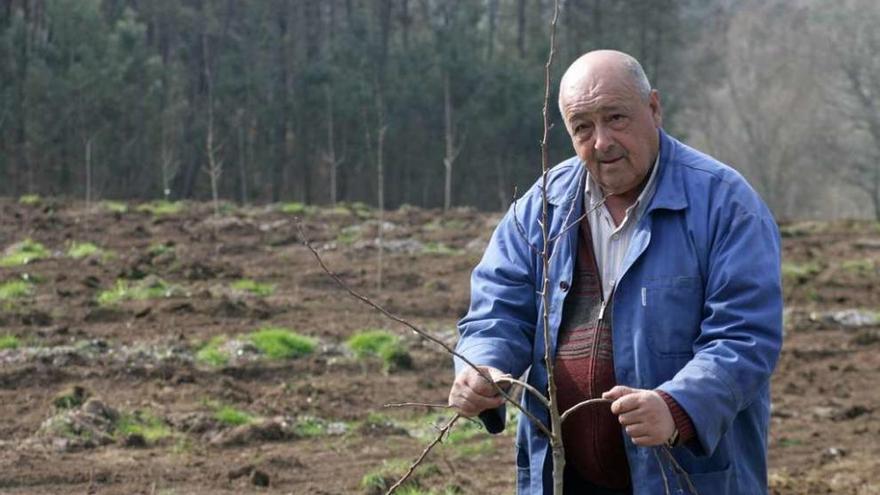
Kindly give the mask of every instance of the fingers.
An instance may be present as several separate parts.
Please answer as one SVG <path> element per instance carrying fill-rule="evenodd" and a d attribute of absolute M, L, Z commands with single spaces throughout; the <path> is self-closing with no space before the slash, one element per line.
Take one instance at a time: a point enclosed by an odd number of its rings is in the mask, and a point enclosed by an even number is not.
<path fill-rule="evenodd" d="M 621 425 L 636 445 L 643 446 L 651 446 L 663 444 L 672 434 L 675 427 L 674 422 L 668 408 L 660 395 L 650 390 L 631 389 L 626 387 L 615 387 L 602 395 L 608 398 L 617 397 L 611 405 L 611 412 L 616 414 Z"/>
<path fill-rule="evenodd" d="M 448 403 L 455 408 L 463 415 L 468 417 L 476 415 L 485 410 L 496 408 L 503 404 L 505 399 L 497 393 L 497 389 L 474 369 L 468 368 L 460 373 L 456 378 L 450 391 Z M 499 370 L 489 367 L 480 367 L 483 372 L 494 379 L 505 375 Z"/>
<path fill-rule="evenodd" d="M 629 387 L 623 386 L 618 385 L 607 391 L 602 394 L 602 399 L 609 399 L 615 401 L 622 397 L 636 392 L 636 390 Z"/>

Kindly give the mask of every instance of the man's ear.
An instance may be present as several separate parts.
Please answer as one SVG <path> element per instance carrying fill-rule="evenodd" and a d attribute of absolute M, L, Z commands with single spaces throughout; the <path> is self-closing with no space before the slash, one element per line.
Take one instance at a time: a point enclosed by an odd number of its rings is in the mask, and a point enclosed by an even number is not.
<path fill-rule="evenodd" d="M 650 94 L 649 105 L 652 111 L 652 116 L 656 127 L 658 128 L 662 127 L 662 109 L 660 99 L 660 94 L 655 88 Z"/>

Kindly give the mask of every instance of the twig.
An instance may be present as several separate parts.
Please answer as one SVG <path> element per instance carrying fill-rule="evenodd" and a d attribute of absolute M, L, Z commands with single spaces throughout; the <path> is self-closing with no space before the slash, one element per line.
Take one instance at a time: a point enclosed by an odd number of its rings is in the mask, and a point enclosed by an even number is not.
<path fill-rule="evenodd" d="M 657 452 L 656 447 L 651 449 L 660 470 L 664 485 L 664 492 L 666 495 L 670 495 L 670 490 L 667 476 L 662 462 Z"/>
<path fill-rule="evenodd" d="M 602 199 L 574 221 L 570 224 L 565 227 L 550 240 L 551 243 L 556 241 L 560 237 L 573 227 L 580 224 L 583 219 L 600 207 L 604 205 L 608 197 L 609 197 L 615 193 L 609 193 L 604 195 Z"/>
<path fill-rule="evenodd" d="M 513 202 L 512 209 L 513 207 L 513 216 L 516 227 L 518 232 L 522 239 L 535 255 L 540 255 L 541 251 L 530 242 L 527 237 L 525 230 L 523 226 L 519 220 L 517 213 L 517 188 L 515 185 L 514 189 Z"/>
<path fill-rule="evenodd" d="M 588 405 L 608 403 L 607 404 L 614 402 L 610 399 L 598 398 L 593 399 L 585 400 L 571 407 L 561 414 L 560 422 L 564 422 L 566 418 L 581 408 Z"/>
<path fill-rule="evenodd" d="M 344 290 L 357 299 L 378 311 L 390 319 L 405 326 L 424 338 L 438 345 L 451 355 L 458 358 L 473 369 L 495 389 L 497 393 L 519 410 L 546 435 L 550 437 L 553 433 L 537 417 L 514 400 L 484 371 L 466 357 L 457 352 L 439 339 L 404 319 L 390 312 L 367 297 L 352 289 L 333 272 L 327 267 L 317 250 L 312 246 L 305 234 L 301 221 L 298 221 L 297 227 L 304 246 L 310 250 L 323 270 Z"/>
<path fill-rule="evenodd" d="M 699 495 L 699 493 L 693 484 L 688 474 L 677 461 L 668 447 L 664 445 L 665 446 L 661 446 L 661 450 L 667 458 L 672 466 L 680 485 L 682 477 L 684 479 L 692 495 Z"/>
<path fill-rule="evenodd" d="M 449 409 L 454 406 L 447 404 L 438 404 L 415 402 L 405 402 L 403 403 L 390 403 L 382 405 L 385 408 L 391 408 L 414 407 L 441 408 L 445 409 Z"/>
<path fill-rule="evenodd" d="M 535 388 L 524 381 L 518 380 L 508 376 L 496 378 L 495 383 L 507 383 L 514 384 L 518 385 L 529 392 L 547 407 L 549 408 L 550 404 L 546 397 L 542 394 Z"/>
<path fill-rule="evenodd" d="M 428 444 L 421 454 L 413 463 L 405 474 L 393 485 L 389 488 L 385 495 L 391 495 L 412 475 L 416 467 L 418 467 L 427 455 L 437 444 L 441 442 L 443 437 L 461 416 L 458 412 L 442 427 L 441 426 L 438 436 L 429 444 Z"/>

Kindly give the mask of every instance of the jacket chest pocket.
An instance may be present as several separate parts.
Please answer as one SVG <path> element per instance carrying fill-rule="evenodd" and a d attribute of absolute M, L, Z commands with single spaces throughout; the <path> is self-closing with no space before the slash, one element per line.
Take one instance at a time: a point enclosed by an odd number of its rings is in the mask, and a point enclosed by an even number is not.
<path fill-rule="evenodd" d="M 688 358 L 693 356 L 693 344 L 700 331 L 702 308 L 702 285 L 699 277 L 679 276 L 650 279 L 641 290 L 642 305 L 645 311 L 645 326 L 649 345 L 653 353 L 660 357 L 673 358 Z"/>

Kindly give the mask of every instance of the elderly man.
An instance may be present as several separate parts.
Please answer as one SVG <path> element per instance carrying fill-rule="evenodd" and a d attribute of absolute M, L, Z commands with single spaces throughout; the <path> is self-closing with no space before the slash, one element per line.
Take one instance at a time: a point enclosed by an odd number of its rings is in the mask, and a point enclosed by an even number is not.
<path fill-rule="evenodd" d="M 655 495 L 664 493 L 665 479 L 677 489 L 676 473 L 656 448 L 667 444 L 700 495 L 766 494 L 766 453 L 770 403 L 768 383 L 783 341 L 779 235 L 773 217 L 754 190 L 733 169 L 677 141 L 662 130 L 661 101 L 636 60 L 621 52 L 603 50 L 588 53 L 573 63 L 561 80 L 559 106 L 577 155 L 550 170 L 547 189 L 550 239 L 554 239 L 549 277 L 549 322 L 560 408 L 564 410 L 586 399 L 601 397 L 614 401 L 579 409 L 566 420 L 562 432 L 566 452 L 565 493 L 590 495 L 613 494 Z M 543 243 L 539 225 L 543 192 L 538 181 L 502 219 L 472 277 L 472 298 L 469 313 L 461 320 L 458 351 L 493 376 L 528 374 L 528 382 L 540 391 L 547 391 L 541 297 L 542 264 L 538 251 Z M 519 494 L 550 494 L 552 462 L 547 438 L 521 415 L 516 436 Z M 448 402 L 466 416 L 479 415 L 491 433 L 504 429 L 503 399 L 473 370 L 459 361 Z M 537 399 L 525 393 L 522 405 L 548 425 L 548 413 Z"/>

